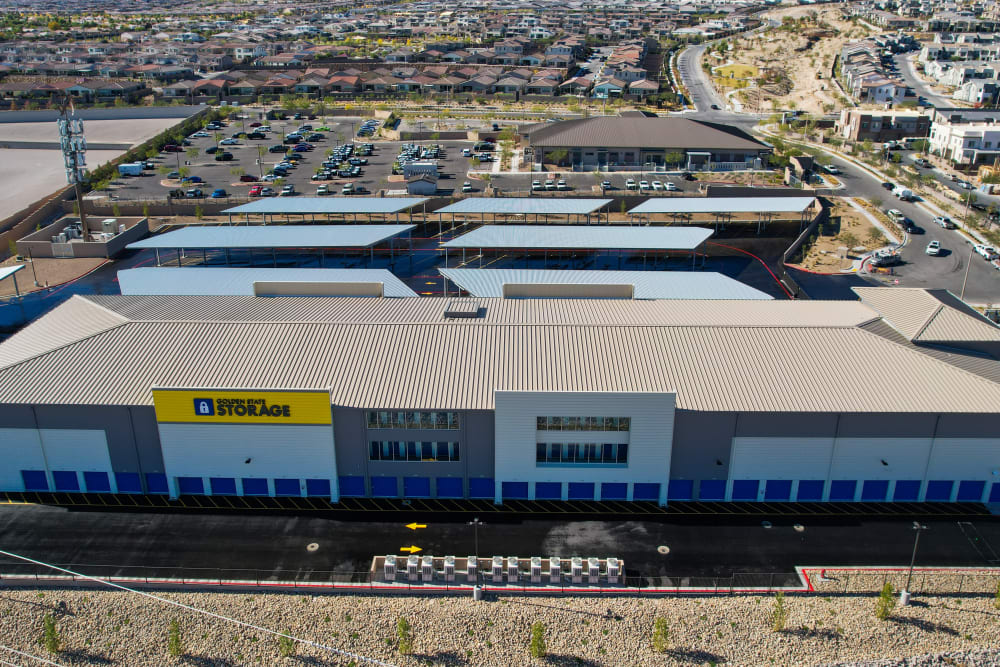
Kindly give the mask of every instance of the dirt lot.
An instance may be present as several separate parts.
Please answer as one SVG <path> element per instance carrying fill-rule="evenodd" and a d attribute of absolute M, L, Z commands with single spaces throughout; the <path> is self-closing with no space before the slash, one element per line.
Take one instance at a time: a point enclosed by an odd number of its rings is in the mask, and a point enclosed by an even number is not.
<path fill-rule="evenodd" d="M 59 259 L 37 258 L 33 260 L 34 271 L 31 262 L 16 274 L 18 293 L 23 294 L 40 290 L 67 282 L 86 274 L 106 262 L 104 258 L 81 258 Z M 0 296 L 10 296 L 15 294 L 13 277 L 0 281 Z M 0 266 L 7 266 L 26 262 L 22 261 L 17 261 L 12 257 L 0 263 Z M 39 285 L 35 287 L 34 282 L 36 275 Z"/>
<path fill-rule="evenodd" d="M 840 198 L 830 198 L 831 208 L 828 222 L 820 226 L 818 235 L 808 249 L 801 261 L 796 265 L 811 271 L 831 273 L 849 269 L 853 261 L 861 252 L 848 251 L 846 258 L 841 256 L 840 247 L 860 248 L 863 246 L 865 250 L 871 250 L 885 245 L 886 240 L 884 236 L 867 218 Z"/>
<path fill-rule="evenodd" d="M 871 33 L 866 27 L 844 20 L 837 5 L 826 7 L 800 6 L 770 12 L 765 16 L 780 21 L 787 17 L 801 22 L 792 30 L 772 28 L 760 33 L 731 39 L 729 52 L 722 61 L 709 56 L 709 62 L 714 66 L 721 66 L 725 77 L 734 72 L 746 74 L 756 68 L 760 74 L 744 80 L 749 86 L 740 94 L 748 110 L 768 111 L 773 108 L 796 109 L 818 114 L 843 108 L 837 98 L 841 95 L 839 88 L 829 78 L 834 59 L 845 43 L 866 37 Z M 728 79 L 721 87 L 734 87 L 735 79 Z M 757 88 L 750 84 L 755 81 Z"/>

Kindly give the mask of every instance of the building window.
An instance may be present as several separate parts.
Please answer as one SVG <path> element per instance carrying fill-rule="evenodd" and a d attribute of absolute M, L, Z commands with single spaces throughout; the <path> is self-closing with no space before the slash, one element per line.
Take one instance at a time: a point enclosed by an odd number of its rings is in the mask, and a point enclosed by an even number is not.
<path fill-rule="evenodd" d="M 627 464 L 628 456 L 628 443 L 536 443 L 536 466 L 563 465 L 584 465 L 623 466 Z"/>
<path fill-rule="evenodd" d="M 459 418 L 457 412 L 386 411 L 367 411 L 367 424 L 369 429 L 452 430 L 459 430 Z"/>
<path fill-rule="evenodd" d="M 421 462 L 454 461 L 460 461 L 460 447 L 458 442 L 426 442 L 404 441 L 370 441 L 369 446 L 369 459 L 373 461 L 398 461 Z"/>
<path fill-rule="evenodd" d="M 536 417 L 536 429 L 542 431 L 630 431 L 630 417 L 543 417 Z"/>

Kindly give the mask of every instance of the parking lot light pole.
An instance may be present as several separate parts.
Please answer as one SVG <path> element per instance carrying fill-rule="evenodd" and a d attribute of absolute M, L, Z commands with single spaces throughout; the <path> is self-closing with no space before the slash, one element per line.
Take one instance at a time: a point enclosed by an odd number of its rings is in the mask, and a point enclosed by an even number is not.
<path fill-rule="evenodd" d="M 927 530 L 928 526 L 921 524 L 915 520 L 912 525 L 915 534 L 915 538 L 906 583 L 903 589 L 900 593 L 900 604 L 904 606 L 908 605 L 911 595 L 909 590 L 919 542 L 919 538 L 922 531 Z"/>
<path fill-rule="evenodd" d="M 478 527 L 485 524 L 477 516 L 471 521 L 467 524 L 474 527 L 474 555 L 477 560 L 477 567 L 478 565 L 479 554 L 478 547 Z"/>

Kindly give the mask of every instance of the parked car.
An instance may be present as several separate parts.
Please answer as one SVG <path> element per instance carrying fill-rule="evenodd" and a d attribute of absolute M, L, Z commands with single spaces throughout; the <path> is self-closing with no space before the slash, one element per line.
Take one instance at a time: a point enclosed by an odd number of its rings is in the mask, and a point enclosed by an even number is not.
<path fill-rule="evenodd" d="M 212 198 L 224 198 L 228 197 L 227 190 L 220 188 L 213 190 L 210 196 Z"/>
<path fill-rule="evenodd" d="M 545 191 L 546 190 L 554 190 L 555 188 L 555 181 L 552 179 L 547 179 L 544 184 Z"/>
<path fill-rule="evenodd" d="M 242 182 L 255 182 L 259 179 L 255 176 L 247 174 L 241 175 L 239 180 Z"/>
<path fill-rule="evenodd" d="M 648 190 L 650 187 L 648 181 L 642 179 L 639 183 L 639 190 L 642 191 Z"/>
<path fill-rule="evenodd" d="M 316 191 L 316 195 L 321 196 L 330 194 L 329 186 L 327 184 L 323 184 L 318 186 Z"/>
<path fill-rule="evenodd" d="M 190 137 L 195 138 L 207 138 L 211 136 L 212 135 L 208 132 L 204 131 L 198 131 L 190 135 Z"/>
<path fill-rule="evenodd" d="M 637 188 L 637 184 L 635 180 L 631 178 L 626 180 L 625 187 L 626 190 L 634 190 Z"/>
<path fill-rule="evenodd" d="M 250 127 L 255 127 L 259 128 L 263 125 L 262 123 L 258 121 L 254 121 L 249 124 Z"/>
<path fill-rule="evenodd" d="M 685 171 L 680 175 L 683 179 L 688 181 L 692 181 L 696 180 L 693 174 L 690 173 Z"/>
<path fill-rule="evenodd" d="M 297 194 L 295 190 L 294 185 L 289 184 L 284 186 L 281 191 L 280 196 L 293 196 Z"/>
<path fill-rule="evenodd" d="M 936 240 L 932 240 L 926 247 L 925 252 L 928 255 L 936 256 L 940 254 L 941 250 L 940 242 Z"/>
<path fill-rule="evenodd" d="M 268 148 L 269 153 L 284 153 L 286 149 L 283 145 L 273 145 Z"/>
<path fill-rule="evenodd" d="M 202 183 L 203 179 L 199 176 L 189 176 L 182 179 L 181 182 L 182 184 L 187 183 Z"/>
<path fill-rule="evenodd" d="M 204 196 L 203 190 L 197 188 L 187 189 L 185 196 L 187 198 L 200 198 Z"/>
<path fill-rule="evenodd" d="M 161 149 L 165 152 L 182 152 L 183 149 L 179 146 L 175 144 L 167 144 Z"/>
<path fill-rule="evenodd" d="M 914 160 L 914 164 L 919 167 L 924 168 L 931 168 L 932 164 L 927 160 L 923 158 L 919 158 Z"/>
<path fill-rule="evenodd" d="M 556 184 L 556 189 L 559 190 L 568 190 L 569 188 L 567 182 L 563 179 L 559 179 Z"/>
<path fill-rule="evenodd" d="M 666 191 L 676 191 L 678 190 L 677 186 L 673 183 L 668 181 L 669 182 L 664 183 L 664 187 Z"/>
<path fill-rule="evenodd" d="M 465 181 L 463 184 L 462 188 L 462 192 L 465 193 L 472 192 L 472 185 L 470 181 Z"/>
<path fill-rule="evenodd" d="M 260 192 L 260 196 L 265 197 L 269 197 L 277 195 L 274 189 L 270 187 L 263 187 Z"/>
<path fill-rule="evenodd" d="M 652 189 L 655 191 L 659 191 L 663 189 L 663 183 L 657 180 L 655 180 L 651 182 Z"/>
<path fill-rule="evenodd" d="M 233 138 L 228 138 L 230 139 L 225 139 L 221 141 L 220 142 L 221 145 L 240 145 L 240 143 L 237 139 Z"/>
<path fill-rule="evenodd" d="M 169 179 L 175 180 L 180 178 L 180 172 L 178 171 L 172 171 L 167 174 L 166 178 Z"/>
<path fill-rule="evenodd" d="M 947 216 L 937 216 L 933 218 L 934 222 L 940 226 L 945 229 L 955 229 L 956 227 L 955 223 Z"/>
<path fill-rule="evenodd" d="M 538 180 L 533 180 L 531 186 L 532 191 L 537 191 L 542 189 L 542 185 L 540 181 Z"/>
<path fill-rule="evenodd" d="M 264 187 L 260 185 L 256 185 L 251 187 L 248 193 L 250 197 L 257 197 L 262 196 L 262 191 Z"/>
<path fill-rule="evenodd" d="M 267 135 L 262 132 L 249 132 L 246 138 L 249 140 L 267 140 Z"/>
<path fill-rule="evenodd" d="M 207 154 L 214 154 L 220 150 L 217 146 L 210 146 L 206 148 L 204 152 Z"/>
<path fill-rule="evenodd" d="M 343 186 L 341 193 L 344 195 L 349 195 L 355 193 L 355 188 L 353 183 L 348 183 Z"/>
<path fill-rule="evenodd" d="M 983 244 L 975 244 L 973 247 L 976 253 L 980 254 L 985 260 L 991 261 L 1000 257 L 996 249 L 991 246 Z"/>
<path fill-rule="evenodd" d="M 612 189 L 613 188 L 612 183 L 608 180 L 603 180 L 601 184 L 601 188 L 604 190 Z"/>
<path fill-rule="evenodd" d="M 215 155 L 215 161 L 231 161 L 234 159 L 234 155 L 229 152 L 220 152 Z"/>

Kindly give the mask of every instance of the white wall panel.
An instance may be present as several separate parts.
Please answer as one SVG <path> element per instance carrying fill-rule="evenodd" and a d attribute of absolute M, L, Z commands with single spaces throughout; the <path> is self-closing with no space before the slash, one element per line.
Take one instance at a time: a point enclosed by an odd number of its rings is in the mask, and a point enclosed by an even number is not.
<path fill-rule="evenodd" d="M 923 480 L 932 442 L 932 438 L 837 438 L 833 462 L 831 469 L 831 479 L 854 480 Z M 882 465 L 883 460 L 889 465 Z"/>
<path fill-rule="evenodd" d="M 975 480 L 1000 481 L 1000 475 L 994 475 L 994 471 L 1000 472 L 1000 438 L 936 438 L 934 442 L 927 476 L 927 480 Z"/>
<path fill-rule="evenodd" d="M 657 483 L 661 485 L 661 503 L 665 503 L 672 447 L 675 393 L 532 392 L 497 391 L 495 395 L 495 461 L 496 501 L 500 503 L 503 481 L 531 482 L 546 481 L 595 483 L 595 495 L 599 498 L 601 482 Z M 552 465 L 536 466 L 537 416 L 590 416 L 631 417 L 627 441 L 624 432 L 615 432 L 617 438 L 606 442 L 629 442 L 628 463 L 623 467 L 580 466 L 562 467 Z M 564 435 L 551 430 L 549 442 L 589 442 L 587 436 L 597 436 L 599 432 L 574 432 Z M 529 493 L 534 494 L 534 485 L 529 483 Z M 594 442 L 605 442 L 595 437 Z"/>
<path fill-rule="evenodd" d="M 332 425 L 193 424 L 161 423 L 159 427 L 165 470 L 174 492 L 175 477 L 228 477 L 237 479 L 237 491 L 241 493 L 240 478 L 295 478 L 301 480 L 304 492 L 304 479 L 330 479 L 333 499 L 338 498 L 336 463 Z"/>
<path fill-rule="evenodd" d="M 45 462 L 38 430 L 31 428 L 0 428 L 0 485 L 0 489 L 14 491 L 24 491 L 24 485 L 20 470 L 46 470 Z"/>
<path fill-rule="evenodd" d="M 105 472 L 112 476 L 112 468 L 105 430 L 89 429 L 39 429 L 42 444 L 49 469 L 56 470 Z"/>
<path fill-rule="evenodd" d="M 813 437 L 734 437 L 730 471 L 730 480 L 742 479 L 749 480 L 782 480 L 827 479 L 834 439 Z"/>

